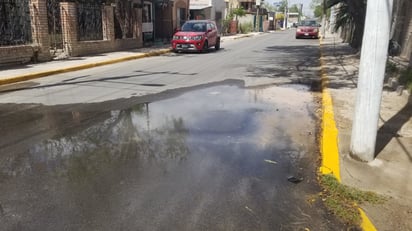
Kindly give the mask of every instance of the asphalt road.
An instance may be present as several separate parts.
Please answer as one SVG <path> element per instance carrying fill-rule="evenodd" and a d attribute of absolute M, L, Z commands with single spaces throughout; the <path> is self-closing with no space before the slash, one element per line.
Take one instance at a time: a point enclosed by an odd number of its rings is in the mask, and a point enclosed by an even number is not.
<path fill-rule="evenodd" d="M 2 88 L 0 95 L 0 230 L 346 230 L 345 226 L 328 213 L 317 196 L 320 190 L 316 182 L 316 171 L 319 158 L 316 141 L 317 124 L 315 96 L 318 90 L 319 42 L 315 40 L 295 40 L 293 32 L 278 32 L 255 37 L 223 42 L 221 50 L 203 54 L 170 54 L 53 76 Z"/>
<path fill-rule="evenodd" d="M 319 40 L 295 40 L 293 31 L 262 35 L 255 37 L 225 41 L 222 45 L 222 49 L 217 52 L 212 51 L 206 54 L 171 54 L 137 60 L 74 72 L 56 75 L 14 85 L 14 88 L 23 90 L 1 94 L 10 88 L 0 87 L 0 103 L 40 103 L 46 105 L 101 102 L 117 99 L 157 93 L 172 89 L 196 86 L 228 80 L 242 80 L 245 86 L 253 86 L 266 84 L 309 83 L 314 80 L 318 80 L 319 54 Z"/>

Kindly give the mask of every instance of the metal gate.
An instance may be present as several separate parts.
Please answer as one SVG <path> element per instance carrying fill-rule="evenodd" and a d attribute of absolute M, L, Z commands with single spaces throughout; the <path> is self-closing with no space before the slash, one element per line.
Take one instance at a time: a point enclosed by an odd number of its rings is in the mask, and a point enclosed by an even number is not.
<path fill-rule="evenodd" d="M 29 4 L 29 0 L 22 0 L 18 1 L 14 0 L 0 0 L 0 46 L 19 45 L 32 43 L 31 25 Z"/>
<path fill-rule="evenodd" d="M 102 16 L 102 5 L 94 2 L 89 3 L 78 3 L 77 7 L 78 13 L 78 17 L 79 41 L 98 40 L 103 40 Z"/>
<path fill-rule="evenodd" d="M 62 0 L 47 0 L 47 8 L 48 26 L 48 30 L 50 42 L 50 47 L 53 55 L 57 51 L 63 49 L 63 39 L 61 22 L 60 11 L 60 7 L 59 5 Z"/>

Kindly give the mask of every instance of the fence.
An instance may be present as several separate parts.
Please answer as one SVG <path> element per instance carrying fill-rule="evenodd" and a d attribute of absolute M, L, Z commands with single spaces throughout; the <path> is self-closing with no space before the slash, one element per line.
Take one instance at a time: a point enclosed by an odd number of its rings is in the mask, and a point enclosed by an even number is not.
<path fill-rule="evenodd" d="M 31 43 L 32 39 L 31 30 L 30 11 L 29 6 L 29 0 L 0 0 L 0 46 L 20 45 L 25 44 Z"/>
<path fill-rule="evenodd" d="M 62 0 L 47 0 L 47 10 L 48 30 L 51 48 L 52 49 L 54 50 L 63 48 L 62 31 L 61 20 L 60 7 L 59 5 Z"/>
<path fill-rule="evenodd" d="M 103 40 L 102 17 L 102 6 L 94 3 L 79 3 L 77 7 L 78 18 L 78 29 L 79 41 L 98 40 Z"/>

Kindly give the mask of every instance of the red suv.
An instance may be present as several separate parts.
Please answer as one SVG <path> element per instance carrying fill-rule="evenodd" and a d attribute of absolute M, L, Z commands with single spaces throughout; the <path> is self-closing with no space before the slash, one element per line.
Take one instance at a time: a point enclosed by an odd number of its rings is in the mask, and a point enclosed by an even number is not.
<path fill-rule="evenodd" d="M 182 28 L 173 35 L 172 44 L 172 48 L 174 52 L 183 51 L 190 51 L 207 52 L 210 47 L 214 47 L 216 50 L 220 49 L 220 36 L 218 32 L 217 27 L 215 22 L 210 20 L 190 20 L 183 24 Z"/>

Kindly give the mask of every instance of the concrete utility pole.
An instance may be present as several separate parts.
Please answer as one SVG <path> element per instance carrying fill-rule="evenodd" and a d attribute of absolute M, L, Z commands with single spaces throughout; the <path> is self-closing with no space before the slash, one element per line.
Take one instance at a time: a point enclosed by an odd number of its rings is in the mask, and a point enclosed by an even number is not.
<path fill-rule="evenodd" d="M 353 122 L 350 150 L 352 156 L 363 161 L 372 161 L 375 156 L 375 149 L 380 109 L 381 98 L 386 64 L 392 14 L 393 0 L 368 0 L 365 23 L 361 54 L 355 111 Z"/>
<path fill-rule="evenodd" d="M 322 38 L 323 38 L 327 37 L 325 36 L 326 30 L 326 0 L 323 0 L 322 7 L 323 14 L 322 17 Z"/>
<path fill-rule="evenodd" d="M 259 9 L 261 2 L 261 0 L 256 0 L 256 27 L 255 31 L 258 32 L 259 32 Z"/>
<path fill-rule="evenodd" d="M 334 7 L 331 7 L 330 19 L 329 26 L 329 31 L 330 33 L 334 33 L 334 29 L 336 21 L 336 6 L 332 6 Z"/>
<path fill-rule="evenodd" d="M 287 0 L 285 1 L 286 5 L 284 11 L 284 16 L 283 29 L 286 29 L 287 19 L 288 5 L 288 1 Z"/>

